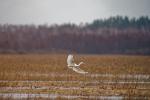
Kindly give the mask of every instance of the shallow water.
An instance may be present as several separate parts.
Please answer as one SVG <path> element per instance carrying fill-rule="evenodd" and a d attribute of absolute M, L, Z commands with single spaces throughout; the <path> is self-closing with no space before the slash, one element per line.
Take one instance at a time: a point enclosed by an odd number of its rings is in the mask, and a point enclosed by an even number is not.
<path fill-rule="evenodd" d="M 116 75 L 112 74 L 86 74 L 83 76 L 88 77 L 93 77 L 91 78 L 98 77 L 116 77 L 126 79 L 150 79 L 150 75 L 140 74 L 120 74 Z M 29 74 L 32 76 L 45 76 L 49 77 L 47 76 L 56 77 L 61 77 L 74 76 L 79 76 L 79 75 L 65 74 L 57 74 L 53 73 L 49 74 L 41 74 L 38 73 L 34 74 Z"/>
<path fill-rule="evenodd" d="M 0 93 L 0 97 L 7 98 L 9 97 L 15 99 L 20 99 L 35 98 L 39 98 L 37 97 L 43 98 L 56 99 L 58 97 L 69 99 L 83 98 L 87 99 L 85 98 L 90 99 L 96 99 L 111 100 L 122 100 L 126 98 L 129 98 L 127 97 L 114 95 L 112 96 L 86 96 L 72 95 L 66 95 L 52 94 L 25 94 L 11 93 Z M 149 98 L 147 97 L 136 97 L 132 96 L 134 97 L 129 97 L 133 99 L 139 99 L 146 100 Z"/>
<path fill-rule="evenodd" d="M 76 90 L 81 89 L 81 87 L 67 87 L 63 86 L 65 87 L 61 86 L 34 86 L 30 87 L 0 87 L 0 90 L 20 90 L 33 89 L 53 89 L 66 90 L 71 90 L 69 89 Z M 92 87 L 95 88 L 97 87 Z"/>
<path fill-rule="evenodd" d="M 83 75 L 86 77 L 92 77 L 90 78 L 99 77 L 107 77 L 112 78 L 113 77 L 114 78 L 115 77 L 123 79 L 140 79 L 138 80 L 143 79 L 150 79 L 150 75 L 148 74 L 115 74 L 117 75 L 111 74 L 106 74 L 108 73 L 104 74 L 89 74 L 91 73 Z M 81 74 L 76 75 L 70 74 L 66 74 L 52 73 L 46 74 L 48 73 L 29 73 L 31 74 L 27 73 L 20 73 L 20 75 L 29 76 L 35 76 L 39 77 L 37 76 L 50 77 L 61 77 L 76 76 L 80 76 Z M 7 73 L 10 75 L 14 75 L 16 73 Z M 19 73 L 18 74 L 19 76 Z"/>
<path fill-rule="evenodd" d="M 150 75 L 138 74 L 120 74 L 116 75 L 112 74 L 91 74 L 86 76 L 97 77 L 116 77 L 126 79 L 150 79 Z"/>
<path fill-rule="evenodd" d="M 93 87 L 100 84 L 107 85 L 111 85 L 109 84 L 115 85 L 130 84 L 137 85 L 137 84 L 141 86 L 140 89 L 146 89 L 147 91 L 147 87 L 145 87 L 150 85 L 150 75 L 140 74 L 120 74 L 116 75 L 110 74 L 86 74 L 85 77 L 90 77 L 94 79 L 96 77 L 103 77 L 104 79 L 102 80 L 98 80 L 90 81 L 89 80 L 83 81 L 75 80 L 77 81 L 65 81 L 67 80 L 61 81 L 27 81 L 28 80 L 20 81 L 14 81 L 4 80 L 0 80 L 0 82 L 23 82 L 31 84 L 43 82 L 56 82 L 64 84 L 68 83 L 70 84 L 72 83 L 91 84 L 90 86 L 94 86 L 92 87 L 90 88 L 96 88 L 98 87 Z M 73 95 L 69 95 L 51 94 L 30 94 L 12 93 L 0 93 L 0 97 L 4 97 L 5 98 L 10 97 L 15 99 L 19 99 L 36 98 L 40 97 L 44 98 L 57 99 L 55 98 L 60 97 L 68 99 L 82 98 L 93 99 L 111 100 L 123 100 L 127 98 L 131 99 L 146 100 L 150 99 L 149 97 L 133 97 L 135 96 L 128 98 L 130 97 L 126 97 L 122 96 L 116 94 L 111 96 L 87 96 Z M 0 87 L 0 90 L 16 90 L 33 89 L 62 89 L 67 91 L 69 89 L 75 89 L 77 90 L 82 88 L 80 87 L 75 87 L 55 86 L 43 86 L 21 87 L 18 86 L 14 87 Z M 63 74 L 52 74 L 54 73 L 46 74 L 42 74 L 36 73 L 38 74 L 29 74 L 32 75 L 42 76 L 44 77 L 46 76 L 51 77 L 55 77 L 59 76 L 60 77 L 75 76 L 79 76 L 81 75 Z M 111 80 L 111 77 L 112 78 L 116 78 L 118 80 Z M 106 78 L 106 80 L 104 80 L 105 78 L 106 77 L 109 77 L 110 79 L 109 81 L 108 78 Z M 137 89 L 139 89 L 138 87 Z"/>
<path fill-rule="evenodd" d="M 142 81 L 114 81 L 108 80 L 94 81 L 14 81 L 4 80 L 0 80 L 0 82 L 26 82 L 30 83 L 35 82 L 52 82 L 65 83 L 86 83 L 84 84 L 88 83 L 99 84 L 97 83 L 110 84 L 150 84 L 149 80 L 148 82 Z"/>

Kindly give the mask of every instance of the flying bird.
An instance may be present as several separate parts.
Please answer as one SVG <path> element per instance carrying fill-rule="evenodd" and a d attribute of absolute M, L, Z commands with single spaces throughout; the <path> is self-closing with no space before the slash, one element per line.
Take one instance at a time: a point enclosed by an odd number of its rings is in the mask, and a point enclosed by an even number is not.
<path fill-rule="evenodd" d="M 67 60 L 67 62 L 68 66 L 67 64 L 68 68 L 74 69 L 72 70 L 74 71 L 81 74 L 87 74 L 89 72 L 86 72 L 83 70 L 79 68 L 82 63 L 83 65 L 83 62 L 81 62 L 78 64 L 75 63 L 73 57 L 73 55 L 69 54 Z"/>

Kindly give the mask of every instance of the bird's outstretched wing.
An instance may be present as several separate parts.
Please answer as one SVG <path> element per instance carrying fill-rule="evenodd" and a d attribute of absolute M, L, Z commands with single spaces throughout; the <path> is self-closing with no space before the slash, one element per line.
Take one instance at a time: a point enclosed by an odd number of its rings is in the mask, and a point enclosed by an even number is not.
<path fill-rule="evenodd" d="M 67 62 L 68 66 L 67 64 L 68 68 L 74 69 L 72 70 L 78 73 L 83 74 L 89 73 L 87 72 L 86 72 L 78 67 L 82 64 L 84 63 L 82 62 L 81 62 L 78 64 L 74 63 L 73 55 L 69 54 L 67 60 Z"/>
<path fill-rule="evenodd" d="M 73 70 L 78 73 L 83 74 L 87 74 L 89 72 L 86 72 L 83 70 L 77 67 L 72 67 Z"/>

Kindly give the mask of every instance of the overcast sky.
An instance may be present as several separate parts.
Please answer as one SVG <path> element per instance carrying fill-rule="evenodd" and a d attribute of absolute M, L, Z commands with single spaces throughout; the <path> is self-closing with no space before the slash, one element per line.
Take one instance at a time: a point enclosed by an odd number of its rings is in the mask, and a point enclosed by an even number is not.
<path fill-rule="evenodd" d="M 124 15 L 131 17 L 138 17 L 143 15 L 147 16 L 146 15 L 150 17 L 150 0 L 0 0 L 0 24 L 8 23 L 11 24 L 43 24 L 47 23 L 48 24 L 52 24 L 56 23 L 58 24 L 67 23 L 69 22 L 78 24 L 81 22 L 85 23 L 86 22 L 90 22 L 98 18 L 107 18 L 111 16 L 121 15 L 126 16 Z"/>

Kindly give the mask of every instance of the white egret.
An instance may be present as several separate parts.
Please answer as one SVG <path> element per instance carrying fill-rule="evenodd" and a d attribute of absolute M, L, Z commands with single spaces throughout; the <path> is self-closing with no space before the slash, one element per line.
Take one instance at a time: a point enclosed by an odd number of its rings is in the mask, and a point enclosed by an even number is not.
<path fill-rule="evenodd" d="M 81 74 L 85 74 L 89 72 L 86 72 L 83 70 L 79 68 L 82 63 L 83 65 L 83 62 L 81 62 L 78 64 L 75 63 L 73 57 L 73 55 L 69 54 L 67 60 L 67 62 L 68 66 L 67 64 L 68 68 L 70 68 L 74 70 L 74 71 Z"/>

